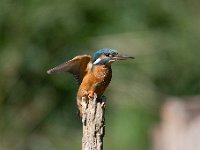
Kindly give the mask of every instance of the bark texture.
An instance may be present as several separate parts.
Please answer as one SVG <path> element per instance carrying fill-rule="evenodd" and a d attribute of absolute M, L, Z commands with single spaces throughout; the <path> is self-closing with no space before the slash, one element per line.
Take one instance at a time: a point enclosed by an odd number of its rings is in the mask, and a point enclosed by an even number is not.
<path fill-rule="evenodd" d="M 83 96 L 82 101 L 82 117 L 83 129 L 82 146 L 82 150 L 103 150 L 103 140 L 105 129 L 105 123 L 104 112 L 105 110 L 104 105 L 102 108 L 102 102 L 98 102 L 97 99 L 96 94 L 95 97 L 89 99 L 89 103 L 87 105 L 86 100 Z"/>
<path fill-rule="evenodd" d="M 99 102 L 98 103 L 96 93 L 94 97 L 95 98 L 90 98 L 89 101 L 88 105 L 84 96 L 82 99 L 82 115 L 83 131 L 82 146 L 82 150 L 103 150 L 103 140 L 105 129 L 105 125 L 104 110 L 105 112 L 104 102 Z"/>

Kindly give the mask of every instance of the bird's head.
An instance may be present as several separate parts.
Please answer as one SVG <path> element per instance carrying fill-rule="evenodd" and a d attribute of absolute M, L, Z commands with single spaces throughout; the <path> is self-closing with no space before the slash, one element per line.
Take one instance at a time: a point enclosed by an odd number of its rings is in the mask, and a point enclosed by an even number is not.
<path fill-rule="evenodd" d="M 99 50 L 94 54 L 93 59 L 93 64 L 98 65 L 109 65 L 117 60 L 126 60 L 130 58 L 134 59 L 133 58 L 135 57 L 125 56 L 127 55 L 122 55 L 118 54 L 117 50 L 106 48 L 104 48 Z"/>

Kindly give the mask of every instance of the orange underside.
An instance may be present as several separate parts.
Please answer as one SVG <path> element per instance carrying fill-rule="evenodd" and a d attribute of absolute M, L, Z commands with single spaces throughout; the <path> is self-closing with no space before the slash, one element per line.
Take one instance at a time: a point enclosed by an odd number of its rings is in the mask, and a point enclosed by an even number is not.
<path fill-rule="evenodd" d="M 77 98 L 78 107 L 81 115 L 82 111 L 82 107 L 81 103 L 82 101 L 82 97 L 86 97 L 86 100 L 88 100 L 88 97 L 93 97 L 95 92 L 97 94 L 97 98 L 100 98 L 103 94 L 105 90 L 109 84 L 111 80 L 112 76 L 112 71 L 110 67 L 100 66 L 95 66 L 92 71 L 89 71 L 85 76 L 78 90 L 77 97 Z"/>

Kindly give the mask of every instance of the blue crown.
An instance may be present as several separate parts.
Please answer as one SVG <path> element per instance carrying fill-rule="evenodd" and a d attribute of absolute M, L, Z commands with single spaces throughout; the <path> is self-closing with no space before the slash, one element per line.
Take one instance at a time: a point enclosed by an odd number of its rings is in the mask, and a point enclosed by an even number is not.
<path fill-rule="evenodd" d="M 93 58 L 93 62 L 99 58 L 102 54 L 110 56 L 108 55 L 110 55 L 119 53 L 117 51 L 117 50 L 112 49 L 108 48 L 104 48 L 99 50 L 94 54 Z"/>

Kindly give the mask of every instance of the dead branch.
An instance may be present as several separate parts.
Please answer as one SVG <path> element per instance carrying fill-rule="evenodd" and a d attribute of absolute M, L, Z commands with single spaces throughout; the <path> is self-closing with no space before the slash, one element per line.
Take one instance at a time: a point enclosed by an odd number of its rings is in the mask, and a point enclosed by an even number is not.
<path fill-rule="evenodd" d="M 102 102 L 99 102 L 98 103 L 96 94 L 95 93 L 95 97 L 89 99 L 89 103 L 87 105 L 86 98 L 83 97 L 82 100 L 82 115 L 83 131 L 82 146 L 82 150 L 103 150 L 103 140 L 105 129 L 105 122 L 104 113 L 105 109 L 103 105 L 102 107 Z"/>

